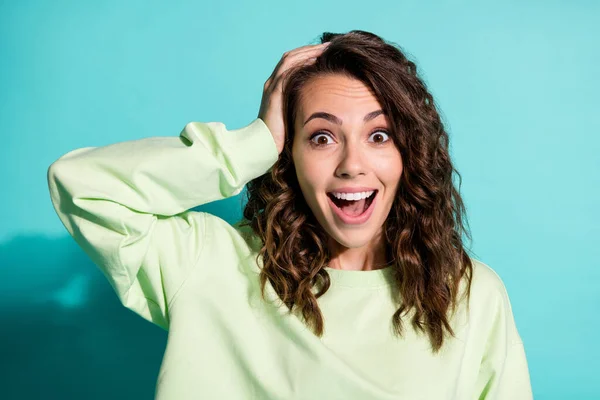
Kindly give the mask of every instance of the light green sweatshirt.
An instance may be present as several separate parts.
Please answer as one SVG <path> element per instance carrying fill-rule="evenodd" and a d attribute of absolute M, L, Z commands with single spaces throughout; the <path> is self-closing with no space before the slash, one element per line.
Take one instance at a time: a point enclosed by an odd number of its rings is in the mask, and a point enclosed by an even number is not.
<path fill-rule="evenodd" d="M 156 387 L 156 400 L 210 399 L 345 400 L 532 399 L 530 380 L 523 344 L 516 327 L 505 287 L 496 273 L 488 266 L 474 259 L 471 307 L 467 312 L 464 301 L 451 321 L 458 338 L 447 338 L 441 352 L 433 355 L 427 336 L 410 328 L 410 315 L 404 319 L 404 339 L 392 335 L 391 318 L 398 305 L 393 303 L 390 293 L 394 290 L 391 267 L 372 271 L 343 271 L 327 267 L 333 286 L 318 302 L 325 321 L 325 334 L 319 339 L 294 314 L 290 314 L 267 283 L 268 302 L 261 299 L 256 256 L 260 243 L 251 231 L 204 212 L 190 211 L 196 206 L 239 194 L 247 182 L 265 173 L 279 158 L 273 137 L 264 122 L 258 118 L 243 128 L 228 131 L 223 123 L 188 123 L 178 137 L 153 137 L 70 151 L 51 165 L 47 173 L 51 199 L 61 221 L 75 240 L 104 273 L 125 307 L 170 332 Z"/>

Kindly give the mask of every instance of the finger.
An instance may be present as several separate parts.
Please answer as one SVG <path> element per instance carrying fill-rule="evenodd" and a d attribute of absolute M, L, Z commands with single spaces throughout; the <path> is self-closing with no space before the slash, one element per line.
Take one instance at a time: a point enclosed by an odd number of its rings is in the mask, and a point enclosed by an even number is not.
<path fill-rule="evenodd" d="M 314 57 L 310 57 L 297 60 L 292 64 L 287 67 L 289 68 L 282 69 L 280 73 L 277 77 L 279 79 L 283 78 L 289 75 L 294 69 L 298 68 L 312 64 L 316 61 L 317 57 L 318 56 L 312 56 Z"/>
<path fill-rule="evenodd" d="M 279 62 L 276 69 L 287 69 L 291 65 L 301 60 L 308 58 L 315 57 L 323 52 L 326 46 L 319 46 L 312 47 L 301 51 L 295 51 L 284 53 Z"/>
<path fill-rule="evenodd" d="M 321 52 L 326 48 L 328 43 L 322 44 L 306 47 L 295 49 L 289 52 L 284 53 L 284 56 L 282 57 L 282 61 L 285 62 L 285 60 L 293 60 L 299 58 L 308 57 L 313 54 L 317 54 Z"/>
<path fill-rule="evenodd" d="M 281 90 L 287 79 L 291 73 L 296 67 L 300 67 L 309 65 L 315 62 L 316 57 L 312 57 L 302 61 L 295 64 L 293 68 L 291 67 L 283 71 L 277 76 L 275 78 L 272 82 L 271 86 L 276 90 Z"/>
<path fill-rule="evenodd" d="M 283 54 L 287 54 L 286 53 L 291 56 L 303 53 L 321 49 L 326 47 L 329 43 L 330 42 L 328 42 L 324 43 L 311 45 L 308 45 L 296 48 L 285 53 Z"/>
<path fill-rule="evenodd" d="M 313 55 L 308 55 L 302 58 L 296 58 L 295 60 L 291 60 L 287 63 L 283 64 L 274 70 L 270 77 L 267 80 L 264 85 L 265 91 L 267 88 L 277 86 L 283 75 L 285 75 L 293 68 L 297 66 L 303 65 L 307 65 L 314 62 L 319 54 L 311 54 Z"/>
<path fill-rule="evenodd" d="M 278 75 L 292 67 L 296 65 L 312 59 L 317 59 L 315 58 L 323 52 L 323 48 L 320 48 L 301 53 L 298 53 L 292 56 L 289 56 L 285 59 L 281 59 L 281 65 L 277 69 L 276 75 Z"/>
<path fill-rule="evenodd" d="M 264 88 L 271 86 L 271 83 L 275 83 L 274 81 L 278 79 L 282 73 L 291 68 L 292 66 L 305 60 L 316 59 L 316 56 L 322 52 L 330 42 L 325 42 L 327 43 L 304 46 L 285 53 L 281 58 L 271 74 L 265 83 Z"/>

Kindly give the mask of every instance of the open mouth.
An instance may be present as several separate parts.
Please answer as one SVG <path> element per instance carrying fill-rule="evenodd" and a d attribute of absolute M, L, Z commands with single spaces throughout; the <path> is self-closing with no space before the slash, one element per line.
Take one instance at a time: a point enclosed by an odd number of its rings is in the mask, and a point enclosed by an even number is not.
<path fill-rule="evenodd" d="M 378 192 L 378 190 L 374 190 L 372 194 L 368 197 L 364 199 L 358 200 L 349 200 L 339 199 L 335 197 L 332 193 L 327 193 L 333 204 L 342 212 L 346 215 L 350 217 L 357 217 L 363 214 L 370 207 Z"/>

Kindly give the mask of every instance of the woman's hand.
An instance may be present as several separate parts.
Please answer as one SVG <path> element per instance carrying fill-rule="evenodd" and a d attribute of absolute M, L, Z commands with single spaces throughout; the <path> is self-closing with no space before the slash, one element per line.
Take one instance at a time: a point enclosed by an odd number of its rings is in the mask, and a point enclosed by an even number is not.
<path fill-rule="evenodd" d="M 284 53 L 281 59 L 270 76 L 265 83 L 258 117 L 264 121 L 272 134 L 279 153 L 283 150 L 285 139 L 285 130 L 283 118 L 283 114 L 282 93 L 284 81 L 290 68 L 303 64 L 310 64 L 320 55 L 328 43 L 323 44 L 309 45 L 300 47 Z"/>

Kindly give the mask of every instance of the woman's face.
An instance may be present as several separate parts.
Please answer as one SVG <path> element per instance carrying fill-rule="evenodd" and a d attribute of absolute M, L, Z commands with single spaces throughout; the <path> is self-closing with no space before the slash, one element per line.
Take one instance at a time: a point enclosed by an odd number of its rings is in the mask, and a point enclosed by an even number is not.
<path fill-rule="evenodd" d="M 298 181 L 305 199 L 320 224 L 331 237 L 347 248 L 358 248 L 373 244 L 381 238 L 382 228 L 393 203 L 402 171 L 402 162 L 400 154 L 391 137 L 387 117 L 380 113 L 371 114 L 382 108 L 371 91 L 359 80 L 341 74 L 328 74 L 311 79 L 302 89 L 298 106 L 292 152 Z M 331 192 L 349 192 L 344 188 L 367 188 L 376 190 L 371 216 L 365 221 L 349 222 L 338 215 L 329 196 Z"/>

